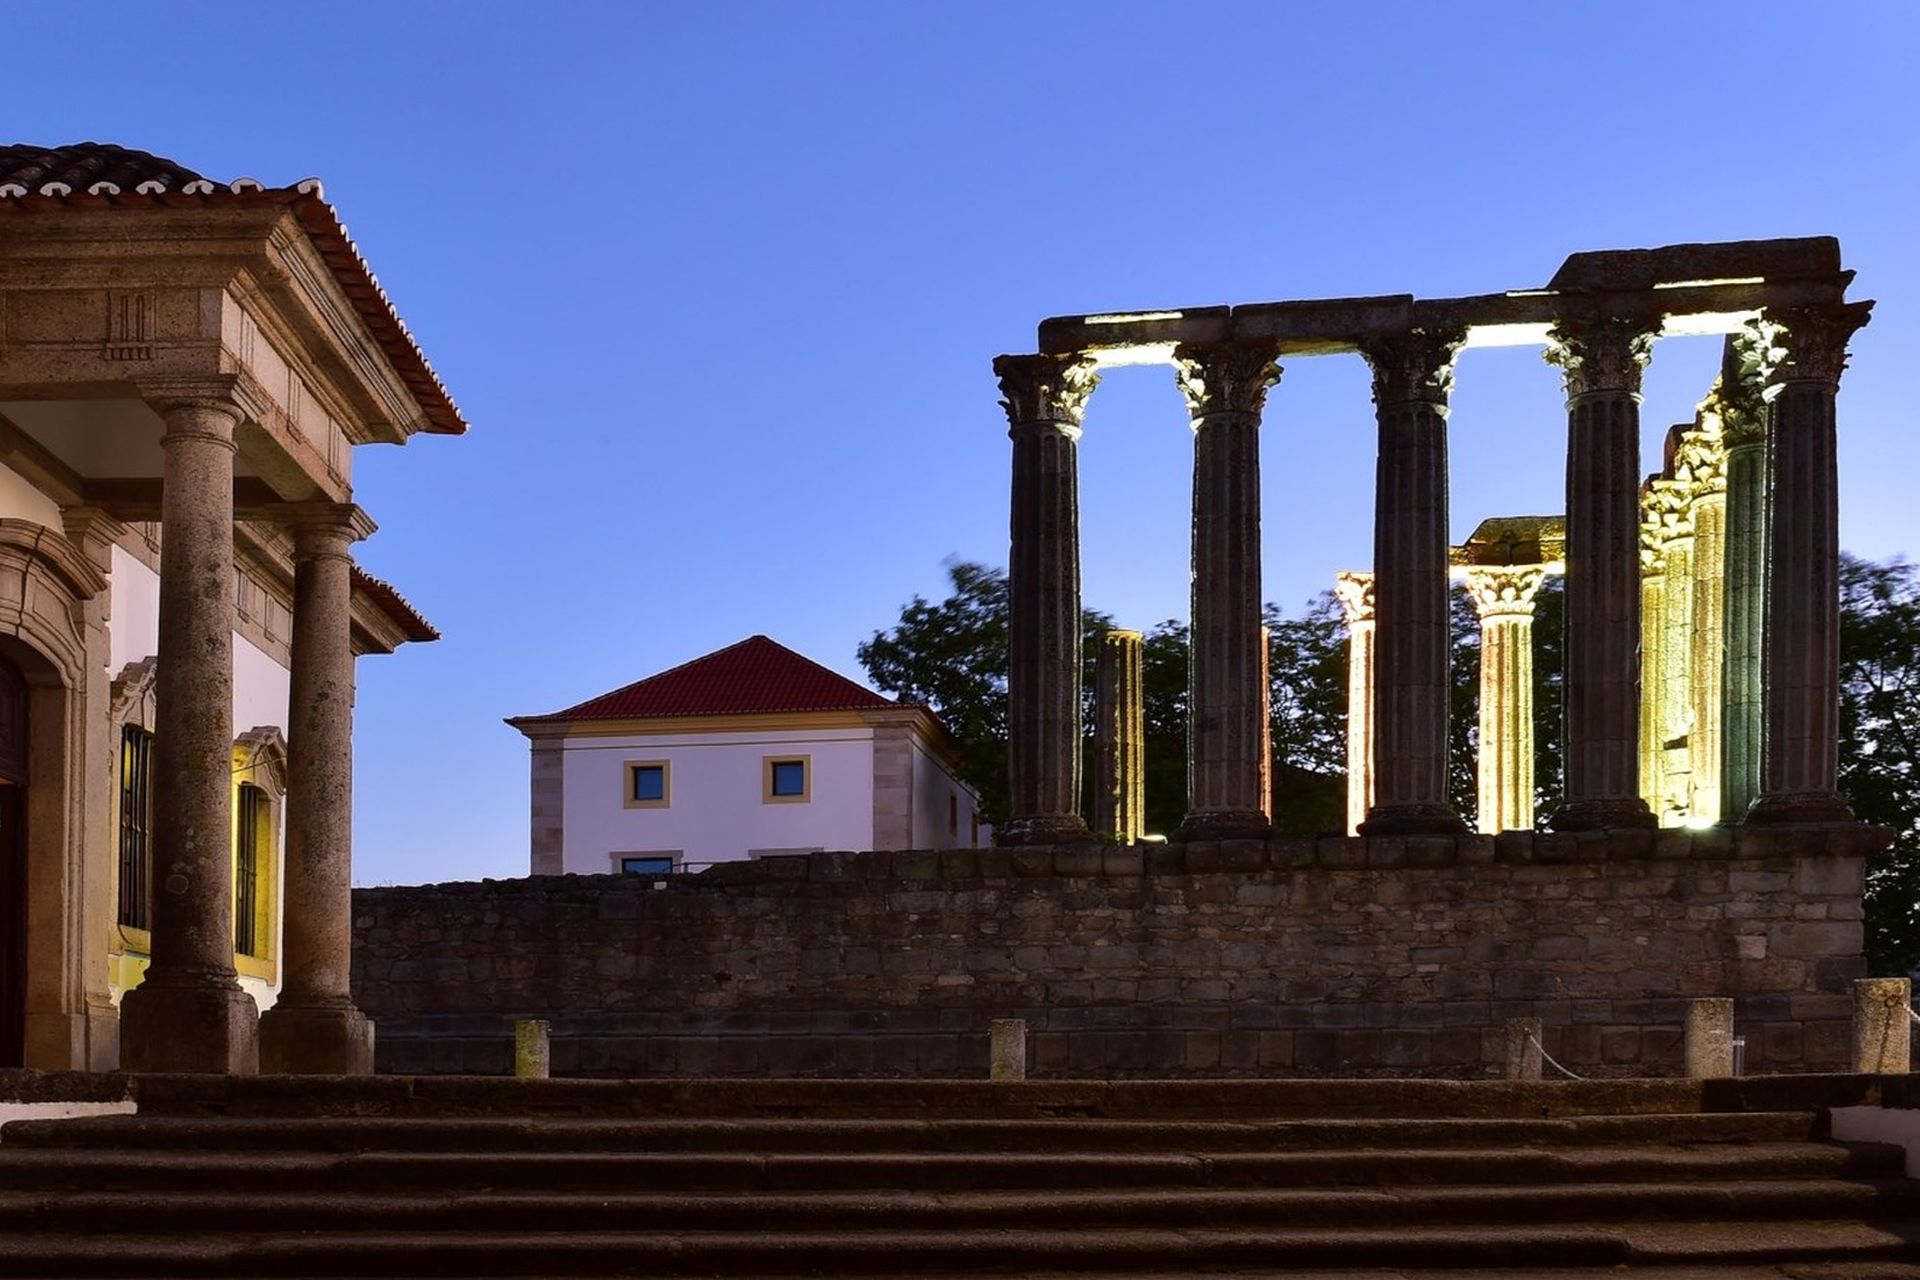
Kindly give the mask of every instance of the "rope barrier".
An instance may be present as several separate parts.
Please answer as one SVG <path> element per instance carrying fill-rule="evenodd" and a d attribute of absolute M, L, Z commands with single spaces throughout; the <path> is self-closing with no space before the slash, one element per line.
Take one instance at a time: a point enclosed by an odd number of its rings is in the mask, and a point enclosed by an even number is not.
<path fill-rule="evenodd" d="M 1548 1053 L 1539 1039 L 1530 1033 L 1527 1037 L 1529 1041 L 1540 1053 L 1543 1060 L 1569 1079 L 1576 1080 L 1584 1080 L 1584 1078 L 1563 1066 Z"/>

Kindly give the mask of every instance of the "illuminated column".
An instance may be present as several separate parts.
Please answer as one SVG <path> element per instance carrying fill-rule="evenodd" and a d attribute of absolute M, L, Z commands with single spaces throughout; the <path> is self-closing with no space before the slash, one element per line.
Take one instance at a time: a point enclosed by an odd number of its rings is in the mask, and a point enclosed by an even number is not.
<path fill-rule="evenodd" d="M 1764 718 L 1764 634 L 1766 599 L 1767 451 L 1769 409 L 1762 396 L 1774 350 L 1768 335 L 1756 326 L 1728 338 L 1718 395 L 1725 448 L 1724 651 L 1724 718 L 1722 730 L 1721 820 L 1742 821 L 1762 789 Z"/>
<path fill-rule="evenodd" d="M 1689 755 L 1691 779 L 1690 819 L 1696 823 L 1718 822 L 1723 813 L 1721 773 L 1724 712 L 1725 630 L 1724 593 L 1726 512 L 1725 457 L 1720 418 L 1709 412 L 1684 441 L 1680 460 L 1691 488 L 1690 505 L 1694 535 L 1692 609 Z"/>
<path fill-rule="evenodd" d="M 1551 822 L 1559 831 L 1651 826 L 1655 820 L 1637 788 L 1639 723 L 1638 693 L 1640 622 L 1638 408 L 1641 373 L 1652 351 L 1653 325 L 1605 316 L 1559 323 L 1545 356 L 1562 369 L 1568 401 L 1565 659 L 1565 802 Z"/>
<path fill-rule="evenodd" d="M 1638 793 L 1652 811 L 1660 805 L 1665 776 L 1661 732 L 1661 707 L 1658 692 L 1663 686 L 1662 665 L 1664 625 L 1663 613 L 1665 578 L 1662 564 L 1660 530 L 1657 520 L 1649 519 L 1643 502 L 1640 536 L 1640 586 L 1642 601 L 1640 624 L 1640 688 L 1646 693 L 1638 701 L 1639 734 L 1637 748 L 1638 770 Z"/>
<path fill-rule="evenodd" d="M 1281 377 L 1272 344 L 1261 342 L 1178 347 L 1174 359 L 1179 386 L 1188 403 L 1195 439 L 1192 520 L 1191 668 L 1188 812 L 1175 837 L 1205 839 L 1264 835 L 1270 830 L 1261 793 L 1261 750 L 1266 739 L 1261 644 L 1259 426 L 1266 393 Z"/>
<path fill-rule="evenodd" d="M 1095 707 L 1098 774 L 1094 793 L 1094 833 L 1102 838 L 1113 838 L 1130 845 L 1144 833 L 1143 636 L 1136 630 L 1108 630 L 1101 636 L 1095 667 Z"/>
<path fill-rule="evenodd" d="M 1542 565 L 1472 566 L 1465 579 L 1481 621 L 1477 782 L 1477 825 L 1480 832 L 1493 835 L 1506 830 L 1531 830 L 1534 824 L 1533 629 L 1534 597 L 1546 573 Z"/>
<path fill-rule="evenodd" d="M 1656 689 L 1642 685 L 1641 697 L 1657 705 L 1656 731 L 1660 776 L 1658 794 L 1648 802 L 1661 825 L 1679 825 L 1690 813 L 1691 780 L 1690 769 L 1693 599 L 1695 537 L 1688 502 L 1688 488 L 1683 482 L 1657 478 L 1647 499 L 1658 527 L 1661 552 L 1659 658 L 1659 683 Z"/>
<path fill-rule="evenodd" d="M 1362 346 L 1372 370 L 1379 439 L 1375 508 L 1376 696 L 1375 800 L 1361 831 L 1366 834 L 1449 833 L 1466 830 L 1448 802 L 1448 532 L 1446 423 L 1454 357 L 1465 339 L 1464 331 L 1434 333 L 1417 330 Z"/>
<path fill-rule="evenodd" d="M 995 841 L 1006 846 L 1088 839 L 1088 829 L 1078 814 L 1081 740 L 1081 614 L 1078 529 L 1077 446 L 1083 409 L 1098 380 L 1091 360 L 1078 356 L 1001 356 L 994 361 L 1013 442 L 1009 583 L 1009 820 L 996 830 Z"/>
<path fill-rule="evenodd" d="M 142 983 L 122 999 L 122 1067 L 131 1071 L 252 1074 L 257 1068 L 257 1007 L 238 982 L 234 964 L 232 819 L 234 563 L 233 511 L 234 431 L 242 412 L 216 388 L 201 398 L 164 399 L 154 405 L 163 422 L 160 605 L 154 739 L 152 960 Z"/>
<path fill-rule="evenodd" d="M 1344 607 L 1349 639 L 1347 737 L 1347 792 L 1348 834 L 1356 834 L 1374 801 L 1374 718 L 1375 630 L 1374 577 L 1371 573 L 1347 571 L 1337 575 L 1335 593 Z"/>
<path fill-rule="evenodd" d="M 1769 532 L 1769 595 L 1767 607 L 1765 790 L 1747 815 L 1754 822 L 1836 822 L 1853 820 L 1850 808 L 1837 789 L 1839 646 L 1839 568 L 1835 402 L 1849 336 L 1868 320 L 1871 302 L 1824 308 L 1799 308 L 1768 312 L 1766 319 L 1783 326 L 1784 361 L 1776 373 L 1771 455 L 1772 493 Z"/>

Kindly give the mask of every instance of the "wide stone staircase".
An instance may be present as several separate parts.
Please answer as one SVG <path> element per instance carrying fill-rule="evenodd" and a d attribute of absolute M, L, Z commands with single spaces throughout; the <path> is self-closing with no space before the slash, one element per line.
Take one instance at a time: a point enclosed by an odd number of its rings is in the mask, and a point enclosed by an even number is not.
<path fill-rule="evenodd" d="M 1920 1280 L 1920 1182 L 1903 1178 L 1900 1148 L 1830 1141 L 1823 1109 L 1745 1098 L 1738 1110 L 1703 1110 L 1675 1087 L 1342 1082 L 1253 1085 L 1004 1086 L 819 1082 L 680 1082 L 450 1082 L 236 1083 L 138 1080 L 138 1115 L 12 1122 L 0 1128 L 0 1276 L 1077 1276 L 1281 1275 L 1436 1277 L 1496 1272 L 1511 1276 L 1832 1277 Z"/>

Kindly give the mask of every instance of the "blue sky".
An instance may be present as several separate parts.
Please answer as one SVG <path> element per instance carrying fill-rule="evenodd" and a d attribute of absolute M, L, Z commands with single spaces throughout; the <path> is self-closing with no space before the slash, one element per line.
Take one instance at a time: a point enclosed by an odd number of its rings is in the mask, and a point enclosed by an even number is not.
<path fill-rule="evenodd" d="M 390 883 L 522 874 L 526 867 L 526 745 L 500 718 L 553 709 L 759 631 L 857 676 L 854 648 L 914 593 L 939 593 L 947 556 L 1005 563 L 1007 444 L 989 366 L 994 353 L 1032 349 L 1036 322 L 1052 314 L 1394 292 L 1441 296 L 1541 285 L 1570 251 L 1715 239 L 1834 233 L 1877 317 L 1857 338 L 1841 404 L 1844 543 L 1871 556 L 1920 551 L 1913 350 L 1919 349 L 1920 7 L 1903 3 L 1158 4 L 1012 3 L 150 3 L 10 7 L 6 141 L 106 140 L 155 151 L 219 179 L 252 175 L 274 186 L 317 174 L 474 427 L 470 436 L 360 452 L 357 494 L 383 527 L 361 554 L 445 630 L 446 640 L 360 664 L 357 881 Z M 1135 626 L 1185 614 L 1189 431 L 1168 371 L 1113 373 L 1089 409 L 1082 454 L 1086 601 Z M 1373 429 L 1364 366 L 1338 358 L 1294 361 L 1270 399 L 1263 430 L 1266 594 L 1291 609 L 1369 555 Z M 1456 537 L 1486 515 L 1560 510 L 1565 422 L 1555 373 L 1527 350 L 1469 351 L 1457 372 L 1451 474 Z M 1647 377 L 1646 454 L 1712 380 L 1715 340 L 1663 342 Z"/>

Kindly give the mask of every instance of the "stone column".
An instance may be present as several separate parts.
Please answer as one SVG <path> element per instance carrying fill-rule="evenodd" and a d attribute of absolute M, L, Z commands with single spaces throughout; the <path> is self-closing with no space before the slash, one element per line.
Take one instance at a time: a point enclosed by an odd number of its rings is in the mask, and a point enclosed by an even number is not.
<path fill-rule="evenodd" d="M 1178 384 L 1188 403 L 1195 439 L 1192 515 L 1191 665 L 1188 814 L 1173 837 L 1186 840 L 1261 836 L 1270 830 L 1261 793 L 1265 698 L 1261 685 L 1262 630 L 1259 429 L 1266 392 L 1281 377 L 1272 343 L 1260 342 L 1178 347 L 1174 355 Z"/>
<path fill-rule="evenodd" d="M 1661 587 L 1659 685 L 1652 689 L 1641 683 L 1641 698 L 1656 703 L 1658 740 L 1653 745 L 1660 763 L 1660 780 L 1657 796 L 1645 798 L 1661 825 L 1678 825 L 1690 814 L 1692 793 L 1690 737 L 1692 728 L 1693 601 L 1695 540 L 1687 485 L 1665 479 L 1653 481 L 1650 499 L 1661 545 Z"/>
<path fill-rule="evenodd" d="M 1375 798 L 1374 772 L 1375 606 L 1373 574 L 1346 570 L 1337 575 L 1335 592 L 1344 608 L 1349 640 L 1347 723 L 1347 834 L 1357 834 Z"/>
<path fill-rule="evenodd" d="M 1081 614 L 1078 527 L 1077 446 L 1084 407 L 1099 378 L 1090 359 L 1079 356 L 1001 356 L 994 361 L 1013 442 L 1009 583 L 1009 818 L 995 830 L 1000 845 L 1042 844 L 1090 838 L 1079 812 L 1081 741 Z"/>
<path fill-rule="evenodd" d="M 1724 633 L 1724 704 L 1721 746 L 1721 821 L 1741 821 L 1762 789 L 1764 721 L 1764 649 L 1769 410 L 1761 394 L 1773 360 L 1771 336 L 1758 326 L 1728 337 L 1718 393 L 1724 443 L 1726 503 L 1723 587 Z"/>
<path fill-rule="evenodd" d="M 233 960 L 232 816 L 234 557 L 232 494 L 235 428 L 242 412 L 227 398 L 162 399 L 155 406 L 164 422 L 161 566 L 154 758 L 154 890 L 151 920 L 152 959 L 142 984 L 122 999 L 122 1067 L 132 1071 L 253 1073 L 257 1066 L 257 1011 L 253 999 L 239 987 Z"/>
<path fill-rule="evenodd" d="M 283 986 L 276 1004 L 261 1019 L 261 1064 L 266 1072 L 365 1076 L 373 1071 L 373 1025 L 353 1004 L 349 990 L 352 934 L 351 885 L 354 659 L 351 647 L 351 544 L 372 530 L 358 507 L 325 505 L 293 517 L 295 576 L 292 627 L 283 906 Z"/>
<path fill-rule="evenodd" d="M 1638 793 L 1651 809 L 1657 809 L 1664 788 L 1665 770 L 1661 730 L 1661 707 L 1658 692 L 1663 686 L 1662 672 L 1665 581 L 1658 526 L 1643 519 L 1640 542 L 1640 587 L 1641 593 L 1639 686 L 1643 693 L 1638 702 L 1639 729 L 1637 748 Z"/>
<path fill-rule="evenodd" d="M 1850 822 L 1854 814 L 1837 789 L 1839 674 L 1839 557 L 1835 401 L 1850 335 L 1868 320 L 1871 302 L 1825 308 L 1800 308 L 1767 313 L 1767 319 L 1783 327 L 1784 358 L 1774 378 L 1766 638 L 1766 718 L 1764 792 L 1748 812 L 1749 822 Z"/>
<path fill-rule="evenodd" d="M 1691 782 L 1690 820 L 1717 823 L 1723 815 L 1722 773 L 1725 688 L 1725 595 L 1724 591 L 1726 511 L 1725 454 L 1719 419 L 1705 418 L 1701 428 L 1690 434 L 1681 454 L 1691 490 L 1691 510 L 1695 537 L 1692 593 L 1693 622 L 1692 631 L 1689 750 Z"/>
<path fill-rule="evenodd" d="M 1486 835 L 1512 830 L 1530 830 L 1534 827 L 1533 620 L 1535 595 L 1546 574 L 1542 565 L 1479 566 L 1468 568 L 1465 583 L 1476 605 L 1481 625 L 1477 783 L 1477 828 Z"/>
<path fill-rule="evenodd" d="M 1362 349 L 1372 368 L 1379 441 L 1375 503 L 1375 798 L 1362 834 L 1453 833 L 1467 829 L 1448 801 L 1448 573 L 1449 551 L 1446 421 L 1454 360 L 1465 333 L 1415 331 L 1365 344 Z"/>
<path fill-rule="evenodd" d="M 1550 821 L 1558 831 L 1651 826 L 1655 819 L 1638 792 L 1639 742 L 1638 682 L 1641 593 L 1639 555 L 1639 395 L 1641 375 L 1652 349 L 1654 323 L 1602 316 L 1564 320 L 1556 327 L 1545 357 L 1563 370 L 1569 413 L 1567 476 L 1565 636 L 1565 803 Z"/>
<path fill-rule="evenodd" d="M 1095 692 L 1097 779 L 1094 795 L 1094 833 L 1132 845 L 1144 832 L 1143 635 L 1137 631 L 1115 629 L 1102 634 L 1096 661 Z"/>

